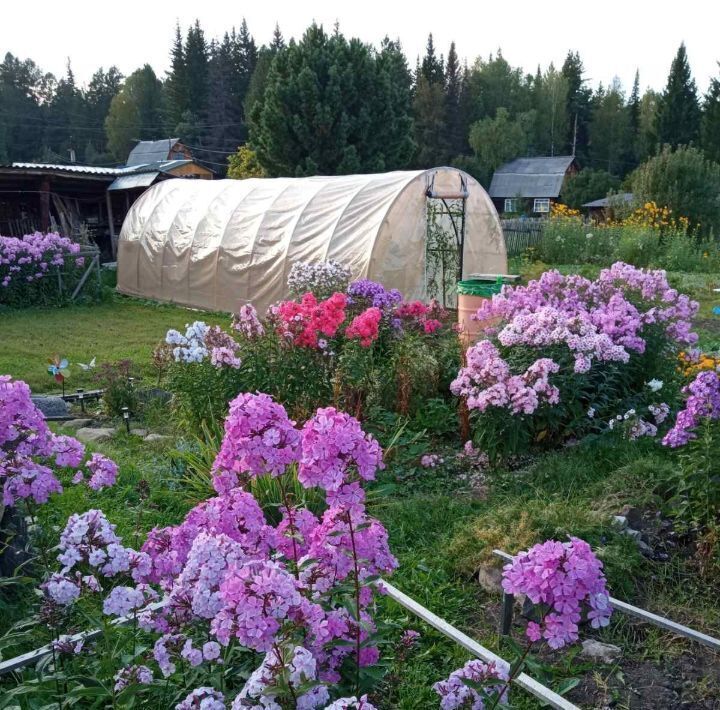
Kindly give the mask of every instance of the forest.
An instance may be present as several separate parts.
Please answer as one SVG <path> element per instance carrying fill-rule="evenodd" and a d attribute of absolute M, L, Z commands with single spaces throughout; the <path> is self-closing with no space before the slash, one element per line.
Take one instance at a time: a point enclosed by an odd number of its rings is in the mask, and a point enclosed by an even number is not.
<path fill-rule="evenodd" d="M 459 59 L 454 42 L 442 53 L 429 35 L 424 55 L 412 66 L 399 41 L 384 38 L 377 47 L 344 36 L 337 25 L 330 33 L 313 23 L 299 40 L 286 41 L 278 26 L 268 42 L 259 46 L 245 21 L 218 38 L 208 38 L 199 21 L 186 28 L 176 26 L 168 71 L 161 77 L 148 63 L 125 77 L 115 66 L 99 67 L 86 85 L 78 84 L 69 59 L 66 72 L 60 79 L 46 72 L 31 59 L 6 54 L 0 66 L 0 162 L 29 161 L 99 165 L 123 164 L 135 141 L 178 136 L 200 161 L 224 177 L 230 157 L 230 176 L 339 174 L 449 165 L 465 169 L 487 185 L 495 167 L 519 155 L 576 155 L 582 173 L 568 202 L 591 199 L 615 189 L 639 165 L 668 147 L 693 146 L 714 164 L 720 160 L 720 73 L 711 80 L 706 94 L 699 93 L 683 44 L 677 49 L 664 87 L 642 89 L 639 72 L 628 91 L 617 78 L 608 85 L 590 86 L 580 54 L 570 48 L 561 67 L 551 65 L 532 74 L 510 64 L 500 49 L 469 64 Z"/>

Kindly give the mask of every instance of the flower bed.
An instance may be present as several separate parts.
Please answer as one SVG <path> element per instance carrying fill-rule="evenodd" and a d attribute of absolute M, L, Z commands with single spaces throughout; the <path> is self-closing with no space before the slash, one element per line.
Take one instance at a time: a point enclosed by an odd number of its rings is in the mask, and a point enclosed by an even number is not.
<path fill-rule="evenodd" d="M 196 425 L 223 417 L 229 400 L 242 391 L 264 391 L 274 396 L 300 418 L 328 402 L 362 417 L 369 407 L 379 406 L 408 415 L 418 410 L 427 396 L 449 398 L 448 386 L 459 359 L 459 346 L 452 317 L 435 303 L 404 302 L 400 293 L 368 280 L 353 281 L 345 290 L 328 293 L 328 288 L 342 282 L 347 273 L 336 263 L 327 268 L 303 266 L 292 270 L 290 284 L 293 288 L 314 287 L 318 292 L 307 291 L 292 299 L 271 306 L 262 318 L 251 304 L 244 305 L 233 319 L 229 333 L 198 322 L 186 326 L 186 332 L 168 331 L 164 348 L 170 362 L 168 384 L 186 416 Z"/>
<path fill-rule="evenodd" d="M 78 256 L 81 249 L 79 244 L 56 233 L 44 233 L 37 232 L 20 238 L 0 236 L 0 304 L 15 306 L 42 305 L 57 305 L 66 301 L 81 275 L 85 262 L 84 256 Z"/>
<path fill-rule="evenodd" d="M 475 422 L 476 442 L 494 458 L 526 451 L 536 445 L 554 445 L 598 427 L 599 423 L 615 417 L 619 411 L 660 408 L 656 389 L 645 385 L 651 378 L 670 383 L 679 376 L 674 365 L 679 350 L 698 341 L 690 326 L 699 305 L 670 287 L 663 271 L 648 271 L 618 262 L 593 281 L 579 276 L 565 276 L 551 270 L 526 286 L 506 287 L 478 310 L 476 319 L 494 324 L 483 331 L 486 337 L 468 350 L 466 363 L 451 386 L 453 393 L 464 398 Z"/>

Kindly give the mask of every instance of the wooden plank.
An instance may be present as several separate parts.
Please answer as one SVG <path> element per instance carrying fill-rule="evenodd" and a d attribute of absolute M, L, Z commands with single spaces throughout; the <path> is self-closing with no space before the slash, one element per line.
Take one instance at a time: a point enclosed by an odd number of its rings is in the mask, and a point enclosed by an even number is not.
<path fill-rule="evenodd" d="M 0 663 L 0 675 L 5 674 L 37 662 L 46 657 L 52 655 L 52 646 L 49 644 L 42 647 Z M 95 629 L 89 631 L 77 633 L 69 637 L 69 641 L 73 643 L 80 641 L 90 641 L 102 635 L 103 629 Z M 133 622 L 137 615 L 128 615 L 115 619 L 109 623 L 113 626 L 119 626 L 126 625 Z M 150 610 L 153 611 L 164 606 L 164 600 L 150 604 L 137 612 Z"/>
<path fill-rule="evenodd" d="M 506 661 L 427 609 L 386 581 L 381 580 L 381 584 L 388 596 L 423 620 L 444 635 L 460 645 L 474 655 L 487 662 L 493 662 L 500 666 L 509 667 Z M 579 710 L 579 708 L 561 696 L 524 673 L 520 673 L 513 681 L 517 685 L 538 698 L 546 702 L 552 707 L 562 710 Z"/>
<path fill-rule="evenodd" d="M 612 608 L 616 610 L 636 617 L 646 622 L 690 639 L 709 647 L 716 651 L 720 651 L 720 640 L 661 616 L 624 602 L 613 597 L 609 597 L 609 602 Z M 507 561 L 512 561 L 513 556 L 499 549 L 496 549 L 492 552 L 497 556 Z"/>

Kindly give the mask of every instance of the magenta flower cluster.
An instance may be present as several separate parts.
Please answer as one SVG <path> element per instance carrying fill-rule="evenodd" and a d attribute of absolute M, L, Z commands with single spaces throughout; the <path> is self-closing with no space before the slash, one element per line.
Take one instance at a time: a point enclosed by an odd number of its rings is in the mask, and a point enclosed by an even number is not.
<path fill-rule="evenodd" d="M 508 680 L 509 666 L 500 667 L 494 663 L 486 663 L 476 659 L 469 661 L 461 668 L 452 672 L 447 679 L 434 684 L 433 688 L 440 697 L 440 709 L 445 710 L 454 710 L 458 708 L 467 708 L 473 710 L 485 710 L 485 708 L 507 703 L 507 692 L 504 682 Z M 483 695 L 468 685 L 466 681 L 483 685 Z"/>
<path fill-rule="evenodd" d="M 63 487 L 54 468 L 77 469 L 71 477 L 74 484 L 84 480 L 85 475 L 80 468 L 85 454 L 85 448 L 80 442 L 69 436 L 53 434 L 49 429 L 42 413 L 32 402 L 30 390 L 25 382 L 13 379 L 6 375 L 0 375 L 0 482 L 3 487 L 3 505 L 12 506 L 19 500 L 27 500 L 40 504 L 46 503 L 52 494 L 62 492 Z M 109 459 L 99 454 L 94 454 L 86 464 L 91 475 L 87 484 L 95 490 L 114 484 L 117 476 L 117 465 Z"/>
<path fill-rule="evenodd" d="M 578 625 L 585 611 L 593 629 L 608 625 L 612 611 L 601 564 L 586 541 L 573 537 L 566 543 L 550 540 L 536 545 L 526 552 L 521 552 L 504 568 L 502 586 L 507 594 L 524 594 L 539 609 L 539 621 L 529 621 L 526 633 L 530 641 L 538 641 L 544 638 L 552 649 L 559 649 L 578 640 Z"/>
<path fill-rule="evenodd" d="M 53 266 L 63 266 L 70 259 L 80 251 L 80 245 L 66 237 L 62 237 L 57 233 L 46 233 L 37 232 L 33 234 L 28 234 L 20 238 L 0 236 L 0 288 L 7 288 L 15 281 L 30 283 L 41 279 L 46 276 Z M 83 257 L 74 257 L 74 264 L 79 267 L 83 265 Z"/>
<path fill-rule="evenodd" d="M 549 358 L 541 358 L 532 363 L 522 375 L 513 375 L 509 364 L 502 357 L 496 346 L 488 340 L 483 340 L 468 349 L 466 357 L 467 363 L 460 371 L 450 387 L 452 393 L 466 398 L 468 408 L 484 412 L 490 407 L 508 409 L 513 415 L 524 414 L 532 414 L 542 403 L 555 404 L 559 401 L 559 389 L 550 383 L 550 376 L 559 371 L 559 365 Z"/>
<path fill-rule="evenodd" d="M 681 447 L 697 437 L 695 431 L 703 420 L 720 420 L 720 373 L 710 370 L 706 370 L 699 373 L 692 382 L 682 389 L 687 396 L 684 407 L 677 415 L 675 423 L 665 436 L 662 443 L 666 446 L 674 448 Z"/>
<path fill-rule="evenodd" d="M 219 495 L 195 506 L 180 525 L 151 531 L 140 552 L 125 547 L 106 517 L 98 509 L 71 516 L 60 538 L 58 559 L 63 567 L 42 585 L 46 598 L 67 607 L 85 593 L 103 594 L 103 612 L 112 616 L 136 616 L 140 628 L 157 635 L 150 657 L 135 659 L 137 663 L 154 663 L 166 679 L 183 667 L 222 663 L 224 652 L 237 648 L 266 654 L 265 660 L 233 702 L 233 707 L 285 707 L 290 698 L 297 697 L 297 707 L 324 708 L 330 703 L 331 683 L 337 683 L 350 665 L 370 666 L 379 660 L 379 650 L 372 640 L 375 627 L 372 617 L 377 576 L 389 574 L 397 567 L 384 527 L 366 513 L 361 482 L 372 479 L 383 460 L 378 442 L 363 432 L 356 419 L 330 408 L 319 410 L 300 430 L 281 406 L 265 395 L 240 395 L 231 404 L 222 445 L 215 464 L 215 482 Z M 303 486 L 322 488 L 328 505 L 319 518 L 287 496 L 279 524 L 270 526 L 254 496 L 236 484 L 267 473 L 277 478 L 282 490 L 296 470 Z M 224 707 L 225 700 L 210 687 L 195 690 L 178 707 Z M 149 677 L 144 666 L 133 666 L 117 674 L 117 687 Z M 344 698 L 342 707 L 373 707 L 364 699 Z"/>

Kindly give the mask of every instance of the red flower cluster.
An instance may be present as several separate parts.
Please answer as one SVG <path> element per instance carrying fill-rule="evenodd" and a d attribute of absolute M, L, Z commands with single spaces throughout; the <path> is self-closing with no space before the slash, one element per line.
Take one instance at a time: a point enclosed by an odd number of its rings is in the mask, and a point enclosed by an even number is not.
<path fill-rule="evenodd" d="M 347 329 L 345 334 L 348 339 L 354 339 L 359 338 L 362 347 L 368 347 L 377 339 L 379 330 L 379 324 L 382 317 L 382 313 L 380 309 L 376 307 L 370 307 L 355 317 Z"/>
<path fill-rule="evenodd" d="M 428 305 L 418 300 L 400 304 L 397 309 L 397 316 L 405 321 L 407 325 L 413 326 L 419 329 L 426 334 L 430 335 L 442 329 L 443 325 L 441 318 L 446 317 L 447 314 L 437 301 L 433 299 Z"/>
<path fill-rule="evenodd" d="M 292 336 L 294 343 L 301 346 L 314 348 L 318 346 L 318 339 L 320 334 L 330 337 L 334 336 L 345 319 L 345 309 L 347 301 L 345 294 L 336 292 L 326 300 L 318 302 L 316 298 L 312 293 L 308 292 L 302 298 L 300 303 L 293 301 L 287 301 L 280 303 L 278 310 L 281 322 L 281 327 L 283 332 Z"/>

